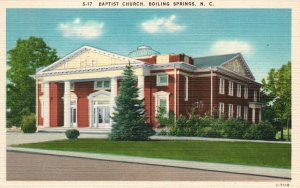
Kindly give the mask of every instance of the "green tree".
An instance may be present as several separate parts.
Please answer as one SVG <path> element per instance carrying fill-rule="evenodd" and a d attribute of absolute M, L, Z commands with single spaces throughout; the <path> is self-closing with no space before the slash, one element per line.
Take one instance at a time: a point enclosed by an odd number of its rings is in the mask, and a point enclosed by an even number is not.
<path fill-rule="evenodd" d="M 35 113 L 35 80 L 28 76 L 34 74 L 37 68 L 41 67 L 46 66 L 58 60 L 58 56 L 56 54 L 56 50 L 51 48 L 45 43 L 43 39 L 31 36 L 27 39 L 18 39 L 16 43 L 16 47 L 12 49 L 7 52 L 8 56 L 7 64 L 9 69 L 7 71 L 7 110 L 8 108 L 7 117 L 7 127 L 16 126 L 20 126 L 22 118 L 22 116 L 28 115 L 31 113 Z"/>
<path fill-rule="evenodd" d="M 264 105 L 263 112 L 263 118 L 273 123 L 277 128 L 281 130 L 283 136 L 283 127 L 285 126 L 289 127 L 291 120 L 291 62 L 284 65 L 279 69 L 271 69 L 266 78 L 262 80 L 262 85 L 261 100 Z"/>
<path fill-rule="evenodd" d="M 120 88 L 120 93 L 116 101 L 116 107 L 112 118 L 113 122 L 112 127 L 112 131 L 109 137 L 113 140 L 148 140 L 150 135 L 154 135 L 155 132 L 153 131 L 152 126 L 146 123 L 144 103 L 143 105 L 143 99 L 138 99 L 138 90 L 139 90 L 136 86 L 137 80 L 134 74 L 131 66 L 126 66 L 123 74 L 125 78 L 121 81 Z"/>

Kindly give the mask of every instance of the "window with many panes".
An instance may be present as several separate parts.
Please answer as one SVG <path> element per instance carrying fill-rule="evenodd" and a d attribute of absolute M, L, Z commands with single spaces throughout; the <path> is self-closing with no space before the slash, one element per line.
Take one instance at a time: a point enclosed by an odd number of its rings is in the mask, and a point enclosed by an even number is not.
<path fill-rule="evenodd" d="M 106 81 L 96 81 L 95 84 L 95 89 L 110 89 L 110 81 L 108 80 L 104 80 Z"/>
<path fill-rule="evenodd" d="M 166 74 L 162 75 L 157 75 L 157 86 L 167 86 L 168 84 L 168 75 Z"/>
<path fill-rule="evenodd" d="M 222 78 L 220 78 L 219 81 L 219 94 L 224 94 L 225 92 L 225 80 Z"/>
<path fill-rule="evenodd" d="M 257 102 L 257 92 L 258 91 L 254 90 L 254 97 L 253 98 L 254 102 Z"/>
<path fill-rule="evenodd" d="M 228 107 L 228 118 L 233 118 L 233 104 L 229 104 Z"/>
<path fill-rule="evenodd" d="M 238 105 L 237 106 L 236 118 L 241 118 L 241 107 L 242 106 Z"/>
<path fill-rule="evenodd" d="M 248 86 L 245 85 L 244 90 L 244 98 L 247 99 L 248 99 Z"/>
<path fill-rule="evenodd" d="M 237 84 L 237 97 L 241 97 L 241 84 Z"/>
<path fill-rule="evenodd" d="M 244 106 L 244 120 L 248 120 L 248 106 Z"/>
<path fill-rule="evenodd" d="M 229 88 L 228 95 L 233 96 L 234 90 L 234 83 L 231 81 L 229 81 L 229 86 L 228 90 Z"/>
<path fill-rule="evenodd" d="M 219 105 L 219 117 L 222 117 L 224 114 L 224 103 L 220 102 Z"/>

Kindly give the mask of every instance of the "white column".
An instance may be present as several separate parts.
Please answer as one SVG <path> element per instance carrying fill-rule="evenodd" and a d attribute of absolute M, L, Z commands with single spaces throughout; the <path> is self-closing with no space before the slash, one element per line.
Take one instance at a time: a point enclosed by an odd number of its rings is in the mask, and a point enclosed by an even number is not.
<path fill-rule="evenodd" d="M 65 81 L 64 84 L 64 127 L 70 127 L 71 121 L 70 122 L 71 117 L 70 104 L 71 103 L 70 98 L 71 98 L 70 91 L 70 81 Z"/>
<path fill-rule="evenodd" d="M 261 115 L 262 111 L 263 110 L 259 109 L 259 122 L 261 122 L 261 117 L 262 113 Z"/>
<path fill-rule="evenodd" d="M 252 123 L 255 123 L 255 115 L 256 111 L 255 108 L 252 108 Z"/>
<path fill-rule="evenodd" d="M 114 111 L 114 107 L 116 106 L 115 101 L 116 103 L 115 99 L 117 95 L 117 79 L 118 78 L 115 77 L 111 78 L 111 83 L 110 81 L 111 89 L 111 106 L 110 113 L 111 117 Z"/>
<path fill-rule="evenodd" d="M 139 99 L 144 99 L 144 76 L 138 76 L 138 81 L 137 86 L 139 89 Z"/>
<path fill-rule="evenodd" d="M 43 104 L 44 102 L 43 107 L 43 123 L 44 127 L 49 127 L 50 125 L 50 95 L 49 82 L 44 82 L 43 85 Z"/>

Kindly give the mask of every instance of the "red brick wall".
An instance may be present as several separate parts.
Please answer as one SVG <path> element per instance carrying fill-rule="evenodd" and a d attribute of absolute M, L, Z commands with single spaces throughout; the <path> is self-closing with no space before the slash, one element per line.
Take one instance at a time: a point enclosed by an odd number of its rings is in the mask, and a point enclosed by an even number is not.
<path fill-rule="evenodd" d="M 64 84 L 60 83 L 51 82 L 50 84 L 49 82 L 50 94 L 50 127 L 54 127 L 63 126 L 63 101 L 62 99 L 64 91 Z"/>
<path fill-rule="evenodd" d="M 146 112 L 147 122 L 150 123 L 156 127 L 157 125 L 157 123 L 155 119 L 155 98 L 153 94 L 159 91 L 161 91 L 170 92 L 169 101 L 169 110 L 174 111 L 174 75 L 169 75 L 168 80 L 169 78 L 169 85 L 167 86 L 156 86 L 156 76 L 146 76 L 145 79 L 145 88 L 144 92 L 145 98 L 145 104 Z"/>
<path fill-rule="evenodd" d="M 77 126 L 80 127 L 89 127 L 89 116 L 88 111 L 89 113 L 88 104 L 88 98 L 87 98 L 91 93 L 95 92 L 94 87 L 94 82 L 90 81 L 92 82 L 79 82 L 75 83 L 75 88 L 74 92 L 77 96 Z"/>
<path fill-rule="evenodd" d="M 241 116 L 243 120 L 244 112 L 244 106 L 248 106 L 248 121 L 252 121 L 252 109 L 249 108 L 249 102 L 253 102 L 253 97 L 254 89 L 256 89 L 259 94 L 259 91 L 259 86 L 253 83 L 248 83 L 242 80 L 238 80 L 234 78 L 230 78 L 231 82 L 232 80 L 234 84 L 234 89 L 233 96 L 229 96 L 228 94 L 229 88 L 229 80 L 225 78 L 225 94 L 219 94 L 219 76 L 216 76 L 214 80 L 215 84 L 214 89 L 214 94 L 215 98 L 214 105 L 218 110 L 219 102 L 224 102 L 225 106 L 224 107 L 225 118 L 229 117 L 228 116 L 228 111 L 229 105 L 227 104 L 233 104 L 233 117 L 236 117 L 237 107 L 237 105 L 241 105 Z M 242 87 L 241 90 L 241 97 L 237 97 L 237 82 L 240 82 Z M 244 99 L 244 89 L 245 85 L 248 85 L 248 99 Z M 218 112 L 216 111 L 215 115 L 218 116 Z M 256 101 L 259 101 L 259 95 L 258 93 L 258 100 Z M 255 110 L 258 111 L 258 109 Z"/>

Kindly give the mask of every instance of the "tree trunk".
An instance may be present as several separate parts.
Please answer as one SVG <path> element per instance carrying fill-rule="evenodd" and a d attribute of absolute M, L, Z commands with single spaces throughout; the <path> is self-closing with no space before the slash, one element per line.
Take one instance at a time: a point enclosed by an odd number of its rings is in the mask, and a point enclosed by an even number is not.
<path fill-rule="evenodd" d="M 280 129 L 281 135 L 281 140 L 284 140 L 284 130 L 282 125 L 281 127 L 281 131 Z"/>

